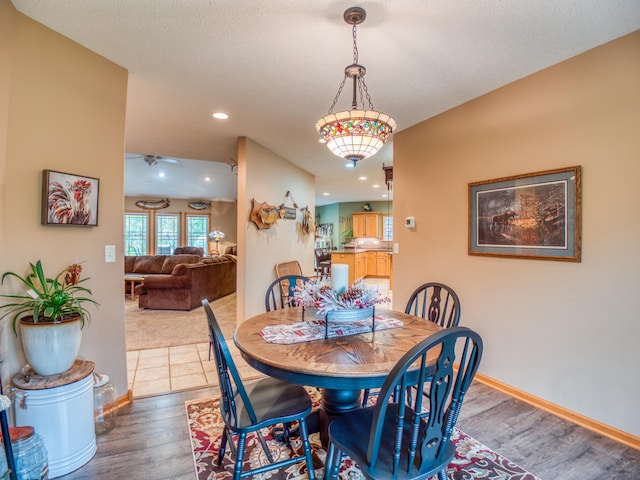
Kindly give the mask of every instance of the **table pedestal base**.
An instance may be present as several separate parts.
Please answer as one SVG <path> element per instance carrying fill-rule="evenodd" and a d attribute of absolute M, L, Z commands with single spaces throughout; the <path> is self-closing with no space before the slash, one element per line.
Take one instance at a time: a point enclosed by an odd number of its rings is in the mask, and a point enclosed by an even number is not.
<path fill-rule="evenodd" d="M 361 390 L 359 389 L 350 390 L 346 389 L 331 389 L 325 388 L 321 390 L 323 399 L 322 400 L 322 406 L 329 415 L 340 415 L 357 409 L 361 407 Z"/>
<path fill-rule="evenodd" d="M 318 413 L 319 434 L 322 445 L 326 448 L 328 444 L 328 428 L 329 424 L 333 418 L 354 410 L 361 408 L 361 389 L 352 390 L 346 389 L 325 389 L 321 389 L 323 398 L 321 407 Z"/>

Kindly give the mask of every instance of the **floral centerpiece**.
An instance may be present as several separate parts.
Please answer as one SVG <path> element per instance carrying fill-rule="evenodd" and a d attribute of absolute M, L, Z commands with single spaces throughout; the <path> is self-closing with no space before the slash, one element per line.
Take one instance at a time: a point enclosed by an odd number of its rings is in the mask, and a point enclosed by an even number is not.
<path fill-rule="evenodd" d="M 303 285 L 297 287 L 294 293 L 295 303 L 309 309 L 314 309 L 319 315 L 328 315 L 332 317 L 331 312 L 361 310 L 360 315 L 355 311 L 355 317 L 370 316 L 375 304 L 386 303 L 390 299 L 381 295 L 377 287 L 368 287 L 362 279 L 340 292 L 334 290 L 331 283 L 327 281 L 313 282 L 307 282 Z"/>

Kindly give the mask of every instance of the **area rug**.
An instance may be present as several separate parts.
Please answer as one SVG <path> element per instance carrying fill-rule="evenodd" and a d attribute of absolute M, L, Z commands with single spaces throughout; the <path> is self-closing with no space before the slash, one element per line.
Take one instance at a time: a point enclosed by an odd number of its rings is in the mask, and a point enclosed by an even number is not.
<path fill-rule="evenodd" d="M 206 398 L 186 402 L 186 410 L 197 480 L 215 480 L 233 478 L 233 461 L 230 447 L 228 446 L 221 466 L 217 465 L 219 447 L 224 424 L 220 415 L 218 399 Z M 447 473 L 449 480 L 541 480 L 461 431 L 456 429 L 452 438 L 456 446 L 455 460 L 448 466 Z M 291 466 L 251 477 L 258 480 L 302 480 L 307 478 L 305 461 Z M 266 428 L 262 433 L 275 460 L 288 458 L 294 453 L 298 456 L 302 451 L 300 439 L 292 439 L 290 449 L 275 440 L 270 431 Z M 256 435 L 248 436 L 245 458 L 245 469 L 253 468 L 268 463 Z M 318 434 L 310 434 L 310 441 L 312 446 L 315 471 L 317 480 L 322 479 L 326 451 L 322 448 Z M 353 480 L 362 478 L 356 465 L 345 455 L 339 475 L 340 480 Z M 315 405 L 319 404 L 320 394 L 314 389 L 309 389 Z"/>
<path fill-rule="evenodd" d="M 132 300 L 127 297 L 125 306 L 126 351 L 149 349 L 209 342 L 208 326 L 205 311 L 201 306 L 189 311 L 139 309 L 137 300 Z M 232 336 L 236 323 L 236 293 L 225 296 L 210 303 L 225 336 Z"/>

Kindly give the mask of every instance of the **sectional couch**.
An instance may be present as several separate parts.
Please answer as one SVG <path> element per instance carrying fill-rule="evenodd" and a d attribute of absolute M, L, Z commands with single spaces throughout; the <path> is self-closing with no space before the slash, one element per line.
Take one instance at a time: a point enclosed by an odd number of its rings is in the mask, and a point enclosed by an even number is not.
<path fill-rule="evenodd" d="M 190 310 L 201 305 L 201 300 L 205 298 L 211 301 L 234 292 L 236 288 L 236 257 L 232 255 L 223 255 L 215 257 L 201 257 L 197 255 L 182 254 L 178 255 L 137 256 L 125 257 L 125 274 L 135 274 L 144 276 L 143 284 L 136 286 L 135 292 L 138 296 L 139 308 L 155 309 Z"/>

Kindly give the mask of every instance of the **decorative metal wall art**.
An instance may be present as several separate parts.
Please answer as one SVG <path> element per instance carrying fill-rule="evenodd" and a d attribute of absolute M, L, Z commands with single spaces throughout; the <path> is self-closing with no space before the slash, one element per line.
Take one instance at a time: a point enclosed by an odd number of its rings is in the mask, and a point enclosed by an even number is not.
<path fill-rule="evenodd" d="M 315 221 L 307 205 L 301 209 L 302 215 L 302 220 L 300 223 L 302 231 L 306 234 L 308 234 L 315 231 Z"/>
<path fill-rule="evenodd" d="M 273 224 L 277 224 L 277 220 L 280 218 L 279 207 L 274 206 L 264 202 L 258 202 L 254 199 L 252 199 L 252 209 L 250 215 L 250 220 L 255 223 L 258 229 L 269 229 Z"/>
<path fill-rule="evenodd" d="M 197 210 L 203 210 L 211 207 L 211 202 L 209 201 L 205 201 L 201 200 L 203 201 L 191 201 L 187 203 L 188 207 Z"/>
<path fill-rule="evenodd" d="M 135 205 L 143 209 L 155 210 L 167 208 L 170 204 L 170 201 L 167 197 L 166 199 L 154 200 L 145 200 L 135 201 Z"/>

